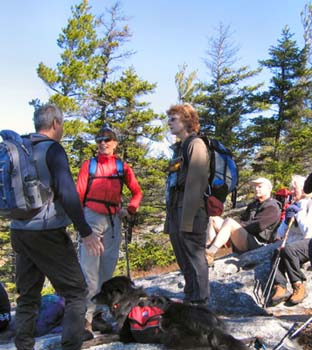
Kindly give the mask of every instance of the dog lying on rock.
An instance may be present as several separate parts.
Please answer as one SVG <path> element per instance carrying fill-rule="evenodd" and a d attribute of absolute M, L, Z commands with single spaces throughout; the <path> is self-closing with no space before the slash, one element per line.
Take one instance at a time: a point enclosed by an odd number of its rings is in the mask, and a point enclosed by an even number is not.
<path fill-rule="evenodd" d="M 142 287 L 135 287 L 133 282 L 128 277 L 122 276 L 118 276 L 104 282 L 99 293 L 92 298 L 93 303 L 108 306 L 112 315 L 118 324 L 120 340 L 125 343 L 133 342 L 148 343 L 160 343 L 171 349 L 194 349 L 217 350 L 247 350 L 248 348 L 244 343 L 230 335 L 226 330 L 224 323 L 204 305 L 191 305 L 173 301 L 165 297 L 154 295 L 149 296 Z M 140 320 L 134 320 L 137 314 L 139 314 Z M 153 314 L 149 318 L 148 314 Z"/>

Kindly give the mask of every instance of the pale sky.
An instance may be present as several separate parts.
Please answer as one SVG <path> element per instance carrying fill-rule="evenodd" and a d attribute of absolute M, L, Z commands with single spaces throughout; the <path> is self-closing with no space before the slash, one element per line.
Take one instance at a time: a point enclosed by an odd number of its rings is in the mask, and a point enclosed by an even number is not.
<path fill-rule="evenodd" d="M 285 25 L 289 26 L 295 40 L 301 45 L 303 32 L 300 14 L 307 2 L 302 0 L 138 0 L 120 0 L 123 14 L 129 18 L 128 23 L 133 36 L 127 47 L 137 52 L 131 59 L 124 62 L 124 68 L 133 65 L 139 77 L 152 83 L 157 83 L 156 93 L 150 97 L 151 107 L 157 112 L 165 112 L 169 106 L 177 101 L 177 92 L 173 79 L 179 67 L 185 63 L 189 66 L 188 71 L 197 70 L 200 79 L 208 78 L 203 60 L 207 48 L 208 38 L 215 35 L 219 22 L 230 26 L 234 34 L 232 38 L 240 47 L 240 65 L 247 65 L 252 69 L 257 68 L 259 59 L 267 59 L 270 46 L 276 46 Z M 40 61 L 53 69 L 60 58 L 60 50 L 55 42 L 71 15 L 71 6 L 81 1 L 67 0 L 12 0 L 8 1 L 2 0 L 0 15 L 0 44 L 1 48 L 0 63 L 0 129 L 12 129 L 21 133 L 33 131 L 32 117 L 34 109 L 27 103 L 36 97 L 46 103 L 50 91 L 37 76 L 36 69 Z M 94 15 L 100 14 L 115 1 L 89 0 Z"/>

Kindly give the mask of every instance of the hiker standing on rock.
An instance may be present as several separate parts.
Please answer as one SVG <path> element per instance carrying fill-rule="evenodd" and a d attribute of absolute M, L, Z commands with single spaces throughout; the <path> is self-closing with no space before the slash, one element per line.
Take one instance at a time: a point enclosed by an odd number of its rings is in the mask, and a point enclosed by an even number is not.
<path fill-rule="evenodd" d="M 208 266 L 205 256 L 206 231 L 208 220 L 203 195 L 207 188 L 209 175 L 209 157 L 207 148 L 204 142 L 200 138 L 196 137 L 200 128 L 198 115 L 194 108 L 189 104 L 171 106 L 167 112 L 168 118 L 168 123 L 171 133 L 179 138 L 179 141 L 172 146 L 173 152 L 173 157 L 169 165 L 169 173 L 166 190 L 167 214 L 165 226 L 165 232 L 169 233 L 171 242 L 174 250 L 177 262 L 183 274 L 185 281 L 184 294 L 185 292 L 185 301 L 193 303 L 207 304 L 209 295 Z M 183 158 L 183 143 L 188 144 L 186 152 L 188 158 L 187 162 Z"/>
<path fill-rule="evenodd" d="M 50 280 L 57 294 L 65 298 L 65 307 L 62 336 L 62 350 L 77 350 L 81 349 L 84 324 L 84 315 L 86 307 L 87 286 L 79 264 L 75 248 L 70 237 L 66 231 L 66 227 L 72 222 L 81 233 L 82 239 L 90 254 L 99 255 L 103 249 L 102 244 L 85 219 L 70 170 L 67 157 L 64 149 L 59 142 L 62 138 L 64 120 L 62 112 L 55 105 L 49 104 L 37 109 L 34 114 L 34 121 L 36 133 L 31 136 L 39 141 L 34 143 L 33 149 L 40 181 L 52 190 L 53 198 L 42 206 L 37 214 L 30 219 L 11 221 L 11 242 L 16 255 L 16 287 L 19 294 L 15 316 L 16 328 L 15 343 L 17 350 L 33 350 L 35 346 L 35 338 L 36 322 L 41 301 L 41 293 L 46 277 Z"/>
<path fill-rule="evenodd" d="M 273 241 L 273 236 L 280 222 L 281 209 L 277 201 L 271 197 L 272 185 L 268 179 L 264 178 L 259 178 L 250 182 L 254 188 L 256 199 L 248 205 L 245 211 L 241 216 L 239 221 L 229 218 L 224 219 L 220 217 L 216 216 L 211 217 L 209 225 L 207 248 L 206 254 L 209 265 L 213 265 L 214 261 L 214 256 L 221 247 L 227 243 L 230 238 L 232 246 L 235 251 L 242 252 L 255 249 Z"/>
<path fill-rule="evenodd" d="M 100 291 L 101 285 L 106 281 L 112 277 L 114 271 L 118 260 L 121 241 L 121 220 L 124 218 L 131 220 L 133 214 L 135 214 L 140 204 L 142 197 L 142 193 L 138 182 L 133 171 L 128 164 L 120 159 L 115 153 L 118 143 L 116 134 L 108 125 L 100 129 L 95 138 L 98 148 L 97 157 L 85 161 L 82 165 L 77 182 L 77 189 L 81 202 L 84 207 L 84 211 L 87 221 L 97 235 L 101 240 L 104 247 L 104 252 L 99 256 L 93 256 L 89 254 L 84 243 L 80 247 L 80 263 L 87 282 L 89 291 L 88 296 L 88 307 L 85 319 L 85 325 L 84 340 L 89 340 L 93 338 L 93 331 L 98 331 L 105 332 L 110 331 L 111 326 L 102 318 L 102 312 L 96 308 L 96 305 L 91 302 L 91 298 Z M 122 187 L 124 183 L 131 192 L 132 196 L 127 208 L 121 208 Z"/>
<path fill-rule="evenodd" d="M 291 226 L 285 247 L 281 251 L 280 255 L 281 259 L 275 277 L 273 290 L 274 292 L 270 302 L 274 306 L 286 300 L 289 305 L 296 305 L 303 301 L 306 295 L 305 288 L 303 283 L 306 279 L 301 269 L 302 264 L 307 263 L 312 256 L 312 194 L 305 194 L 303 190 L 306 180 L 303 176 L 295 175 L 292 178 L 290 188 L 293 193 L 293 197 L 294 203 L 286 209 L 285 220 L 281 225 L 278 232 L 283 239 L 283 229 L 287 228 L 292 217 L 296 222 Z M 287 289 L 287 275 L 294 292 L 289 296 Z"/>

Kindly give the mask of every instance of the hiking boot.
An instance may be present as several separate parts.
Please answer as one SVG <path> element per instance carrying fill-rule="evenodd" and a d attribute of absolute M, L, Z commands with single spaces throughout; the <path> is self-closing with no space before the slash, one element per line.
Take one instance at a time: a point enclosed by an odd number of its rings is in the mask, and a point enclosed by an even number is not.
<path fill-rule="evenodd" d="M 285 300 L 286 300 L 287 294 L 287 289 L 284 287 L 280 285 L 275 285 L 273 288 L 274 292 L 273 296 L 271 298 L 271 304 L 272 306 L 276 306 L 277 305 Z"/>
<path fill-rule="evenodd" d="M 112 330 L 112 325 L 103 319 L 102 314 L 103 313 L 99 313 L 94 316 L 93 315 L 92 326 L 92 330 L 94 331 L 98 331 L 103 334 L 106 333 L 111 333 L 113 329 Z"/>
<path fill-rule="evenodd" d="M 305 297 L 306 297 L 304 284 L 301 282 L 296 282 L 292 284 L 293 289 L 293 293 L 290 297 L 288 301 L 290 304 L 295 305 L 296 305 L 302 302 Z"/>
<path fill-rule="evenodd" d="M 92 330 L 92 328 L 91 323 L 87 320 L 85 320 L 85 327 L 83 337 L 83 342 L 85 341 L 92 340 L 94 337 Z"/>
<path fill-rule="evenodd" d="M 206 254 L 205 252 L 207 263 L 208 261 L 208 266 L 210 267 L 214 266 L 214 255 L 208 252 L 207 248 L 206 250 Z"/>

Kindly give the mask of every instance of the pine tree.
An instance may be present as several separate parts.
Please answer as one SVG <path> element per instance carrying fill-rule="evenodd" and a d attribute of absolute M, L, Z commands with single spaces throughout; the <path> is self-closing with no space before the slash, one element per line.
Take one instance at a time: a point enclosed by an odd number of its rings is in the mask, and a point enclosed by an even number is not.
<path fill-rule="evenodd" d="M 197 78 L 197 73 L 196 71 L 192 71 L 191 73 L 187 75 L 186 71 L 188 67 L 187 64 L 183 64 L 179 69 L 175 76 L 175 84 L 177 89 L 178 95 L 178 102 L 181 103 L 186 103 L 184 102 L 192 103 L 197 89 L 197 86 L 195 82 Z"/>
<path fill-rule="evenodd" d="M 255 171 L 262 172 L 270 174 L 274 182 L 283 185 L 288 184 L 292 174 L 297 173 L 305 174 L 305 170 L 303 167 L 306 157 L 310 157 L 312 144 L 311 141 L 311 113 L 310 108 L 307 108 L 310 102 L 311 94 L 311 69 L 307 68 L 307 52 L 306 47 L 300 49 L 297 45 L 296 41 L 292 40 L 293 34 L 291 34 L 287 25 L 283 30 L 277 46 L 272 46 L 269 50 L 270 58 L 265 60 L 260 61 L 261 65 L 269 69 L 272 73 L 271 84 L 266 92 L 261 94 L 260 103 L 271 105 L 270 114 L 262 115 L 252 120 L 252 125 L 249 129 L 254 140 L 254 144 L 257 148 L 257 153 L 253 167 Z"/>
<path fill-rule="evenodd" d="M 121 70 L 119 64 L 134 52 L 123 48 L 131 35 L 126 19 L 121 13 L 120 5 L 116 3 L 104 14 L 97 18 L 92 14 L 87 0 L 83 0 L 80 4 L 72 7 L 72 15 L 57 42 L 62 51 L 61 60 L 55 69 L 48 68 L 41 62 L 38 68 L 38 75 L 54 93 L 49 100 L 60 106 L 66 114 L 65 135 L 65 145 L 70 157 L 72 171 L 76 175 L 82 162 L 93 155 L 96 150 L 96 146 L 93 141 L 93 136 L 106 122 L 117 131 L 119 142 L 119 155 L 133 167 L 139 178 L 144 193 L 150 193 L 150 187 L 153 182 L 161 184 L 155 195 L 146 198 L 162 204 L 164 195 L 164 165 L 161 160 L 153 159 L 155 165 L 151 166 L 148 152 L 150 143 L 158 140 L 162 130 L 159 122 L 163 117 L 155 114 L 144 100 L 144 96 L 154 92 L 156 85 L 140 79 L 132 68 Z"/>
<path fill-rule="evenodd" d="M 247 80 L 255 76 L 260 70 L 251 70 L 246 66 L 235 68 L 234 66 L 237 60 L 237 55 L 239 48 L 235 46 L 231 38 L 230 26 L 224 27 L 221 23 L 218 30 L 217 36 L 210 39 L 205 62 L 209 72 L 211 80 L 207 82 L 202 81 L 199 85 L 199 92 L 196 97 L 195 101 L 200 112 L 200 119 L 202 131 L 213 136 L 221 141 L 227 146 L 235 150 L 239 150 L 244 148 L 244 140 L 240 139 L 243 128 L 244 117 L 256 110 L 255 106 L 252 102 L 252 97 L 261 84 L 255 85 L 245 85 Z"/>

